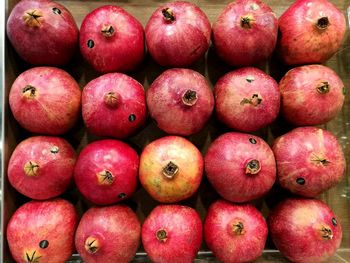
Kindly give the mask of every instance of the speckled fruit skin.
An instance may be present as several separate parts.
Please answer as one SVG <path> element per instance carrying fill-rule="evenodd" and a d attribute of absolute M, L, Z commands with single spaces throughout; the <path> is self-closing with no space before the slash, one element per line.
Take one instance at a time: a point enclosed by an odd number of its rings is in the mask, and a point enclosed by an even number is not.
<path fill-rule="evenodd" d="M 18 144 L 13 152 L 9 161 L 7 174 L 9 181 L 14 188 L 21 193 L 29 198 L 41 200 L 52 198 L 62 194 L 69 186 L 73 179 L 73 173 L 76 160 L 76 153 L 70 144 L 65 140 L 59 137 L 41 136 L 36 136 L 26 139 Z"/>
<path fill-rule="evenodd" d="M 129 207 L 122 205 L 113 205 L 115 206 L 99 207 L 94 207 L 85 212 L 78 226 L 75 237 L 75 242 L 76 248 L 79 254 L 86 263 L 98 263 L 102 262 L 107 263 L 127 263 L 132 260 L 140 244 L 141 236 L 141 225 L 136 215 Z"/>
<path fill-rule="evenodd" d="M 286 74 L 280 81 L 279 86 L 282 98 L 281 111 L 284 118 L 293 125 L 299 126 L 316 125 L 323 124 L 333 119 L 341 110 L 344 103 L 345 95 L 346 90 L 342 81 L 336 73 L 331 69 L 322 65 L 307 65 L 305 66 L 297 67 L 290 70 Z"/>
<path fill-rule="evenodd" d="M 280 96 L 279 87 L 276 81 L 264 72 L 256 68 L 251 67 L 247 67 L 232 71 L 220 78 L 216 84 L 214 90 L 216 110 L 217 117 L 230 128 L 240 131 L 249 132 L 256 131 L 272 123 L 276 118 L 279 112 L 280 106 Z"/>
<path fill-rule="evenodd" d="M 35 262 L 58 263 L 66 262 L 71 256 L 74 251 L 74 236 L 76 228 L 78 224 L 78 217 L 72 204 L 65 200 L 61 199 L 54 199 L 46 201 L 31 201 L 18 208 L 12 216 L 7 227 L 7 239 L 10 250 L 13 257 L 16 262 L 21 263 Z"/>
<path fill-rule="evenodd" d="M 268 233 L 267 223 L 259 211 L 253 206 L 249 204 L 235 204 L 222 200 L 218 200 L 210 205 L 204 224 L 204 239 L 210 250 L 212 250 L 216 258 L 222 262 L 228 263 L 251 262 L 261 256 L 265 245 Z"/>
<path fill-rule="evenodd" d="M 342 238 L 342 227 L 337 217 L 325 203 L 316 199 L 287 199 L 283 201 L 276 207 L 272 210 L 268 218 L 268 223 L 270 234 L 274 243 L 281 253 L 292 262 L 309 263 L 315 263 L 324 262 L 331 257 L 340 246 Z"/>
<path fill-rule="evenodd" d="M 186 206 L 176 205 L 159 205 L 153 209 L 144 222 L 142 229 L 142 243 L 149 258 L 155 263 L 192 263 L 194 260 L 200 248 L 202 240 L 202 222 L 197 212 L 192 208 Z M 164 235 L 160 235 L 162 231 Z"/>
<path fill-rule="evenodd" d="M 151 116 L 156 122 L 159 128 L 170 134 L 186 136 L 199 132 L 204 127 L 211 115 L 214 108 L 214 95 L 207 81 L 202 75 L 195 71 L 188 69 L 169 69 L 161 74 L 151 85 L 147 92 L 147 103 Z M 196 92 L 196 99 L 190 102 L 184 100 L 189 92 Z M 187 103 L 193 104 L 192 106 Z"/>
<path fill-rule="evenodd" d="M 268 144 L 262 139 L 253 135 L 235 132 L 229 132 L 220 136 L 212 142 L 205 157 L 205 170 L 207 178 L 217 192 L 225 199 L 232 202 L 247 202 L 262 197 L 270 190 L 276 179 L 276 165 L 274 156 L 272 151 Z"/>

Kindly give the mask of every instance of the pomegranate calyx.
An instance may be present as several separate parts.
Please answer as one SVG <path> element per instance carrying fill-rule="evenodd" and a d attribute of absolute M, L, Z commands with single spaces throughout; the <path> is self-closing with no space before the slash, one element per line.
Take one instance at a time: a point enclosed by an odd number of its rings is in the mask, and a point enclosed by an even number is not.
<path fill-rule="evenodd" d="M 321 231 L 320 229 L 321 233 L 321 237 L 326 240 L 331 240 L 333 238 L 333 234 L 331 229 L 328 227 L 322 226 Z"/>
<path fill-rule="evenodd" d="M 178 173 L 179 169 L 177 165 L 170 161 L 163 169 L 162 172 L 165 177 L 169 179 L 175 178 L 173 177 Z"/>
<path fill-rule="evenodd" d="M 255 20 L 252 15 L 244 15 L 246 16 L 242 16 L 240 20 L 240 26 L 245 29 L 251 29 L 253 24 L 255 21 Z"/>
<path fill-rule="evenodd" d="M 186 106 L 191 106 L 195 105 L 198 99 L 198 96 L 196 91 L 192 90 L 188 89 L 190 90 L 186 90 L 182 97 L 182 100 L 183 104 L 188 105 Z"/>
<path fill-rule="evenodd" d="M 325 94 L 329 92 L 330 90 L 330 86 L 328 82 L 326 81 L 321 82 L 319 85 L 318 85 L 316 89 L 317 89 L 317 92 L 321 94 Z"/>
<path fill-rule="evenodd" d="M 326 166 L 331 162 L 325 158 L 320 157 L 314 154 L 313 155 L 313 159 L 311 159 L 311 161 L 316 162 L 318 164 L 320 164 Z"/>
<path fill-rule="evenodd" d="M 25 10 L 23 17 L 23 19 L 27 26 L 32 27 L 40 27 L 42 22 L 43 22 L 43 15 L 41 11 L 39 10 L 34 9 L 30 9 L 26 11 Z"/>
<path fill-rule="evenodd" d="M 38 174 L 39 166 L 36 162 L 32 161 L 27 161 L 29 162 L 25 163 L 24 167 L 24 171 L 26 175 L 31 177 L 33 176 L 37 176 Z"/>
<path fill-rule="evenodd" d="M 317 20 L 317 25 L 316 23 L 317 28 L 321 30 L 325 30 L 330 24 L 328 17 L 322 17 Z"/>
<path fill-rule="evenodd" d="M 106 105 L 112 108 L 116 108 L 118 105 L 119 100 L 120 98 L 119 94 L 115 93 L 117 92 L 109 91 L 111 92 L 107 92 L 104 96 L 104 101 Z"/>
<path fill-rule="evenodd" d="M 94 254 L 98 251 L 100 247 L 100 243 L 98 239 L 92 236 L 90 236 L 86 239 L 85 243 L 85 247 L 86 251 L 90 253 L 90 254 Z"/>
<path fill-rule="evenodd" d="M 232 229 L 234 234 L 237 235 L 243 235 L 245 232 L 244 226 L 242 222 L 239 221 L 233 224 L 232 225 Z"/>
<path fill-rule="evenodd" d="M 22 90 L 23 96 L 27 97 L 28 98 L 32 98 L 36 97 L 37 92 L 36 88 L 30 85 L 26 85 Z"/>
<path fill-rule="evenodd" d="M 175 21 L 175 17 L 172 10 L 169 8 L 164 8 L 163 10 L 162 8 L 162 13 L 163 17 L 166 22 L 170 22 L 171 23 Z"/>
<path fill-rule="evenodd" d="M 245 168 L 246 168 L 245 170 L 245 174 L 251 174 L 253 175 L 259 173 L 261 169 L 261 166 L 259 161 L 255 159 L 252 159 L 248 161 Z"/>
<path fill-rule="evenodd" d="M 111 172 L 107 170 L 104 170 L 98 173 L 97 174 L 98 183 L 101 185 L 111 185 L 114 181 L 115 178 Z"/>
<path fill-rule="evenodd" d="M 167 232 L 163 229 L 161 229 L 157 231 L 156 234 L 157 239 L 161 242 L 166 242 L 167 238 Z"/>
<path fill-rule="evenodd" d="M 39 263 L 41 258 L 43 257 L 38 253 L 37 252 L 35 249 L 33 252 L 25 252 L 25 258 L 24 258 L 27 263 Z"/>
<path fill-rule="evenodd" d="M 101 32 L 103 36 L 109 38 L 107 37 L 111 37 L 113 36 L 115 32 L 114 28 L 110 25 L 104 25 L 101 30 Z"/>
<path fill-rule="evenodd" d="M 240 105 L 249 104 L 254 106 L 258 106 L 262 102 L 262 98 L 257 94 L 253 94 L 251 98 L 247 99 L 249 98 L 243 98 L 241 102 L 240 101 Z"/>

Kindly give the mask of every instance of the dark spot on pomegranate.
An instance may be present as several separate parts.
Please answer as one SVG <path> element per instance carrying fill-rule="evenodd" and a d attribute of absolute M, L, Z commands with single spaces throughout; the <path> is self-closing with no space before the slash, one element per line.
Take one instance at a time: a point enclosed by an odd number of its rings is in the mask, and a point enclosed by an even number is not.
<path fill-rule="evenodd" d="M 318 19 L 317 23 L 317 27 L 320 29 L 326 29 L 329 25 L 329 21 L 328 17 L 322 17 Z"/>
<path fill-rule="evenodd" d="M 305 183 L 305 179 L 300 177 L 296 179 L 296 183 L 300 185 L 304 185 Z"/>
<path fill-rule="evenodd" d="M 89 48 L 93 48 L 94 46 L 94 41 L 90 39 L 87 41 L 87 45 Z"/>
<path fill-rule="evenodd" d="M 253 175 L 259 173 L 259 172 L 261 169 L 260 162 L 258 160 L 254 159 L 251 160 L 247 163 L 245 173 L 247 174 L 251 174 Z"/>
<path fill-rule="evenodd" d="M 251 83 L 255 80 L 254 76 L 247 76 L 246 79 L 247 82 Z"/>
<path fill-rule="evenodd" d="M 46 240 L 41 240 L 39 243 L 39 247 L 43 249 L 47 248 L 49 246 L 49 242 Z"/>
<path fill-rule="evenodd" d="M 332 218 L 332 224 L 335 226 L 337 226 L 337 220 L 334 218 Z"/>
<path fill-rule="evenodd" d="M 53 146 L 50 150 L 51 153 L 55 154 L 59 152 L 59 147 L 55 146 Z"/>
<path fill-rule="evenodd" d="M 130 114 L 132 115 L 129 115 L 128 119 L 130 122 L 134 122 L 136 119 L 136 115 L 134 114 Z"/>
<path fill-rule="evenodd" d="M 52 9 L 53 13 L 58 15 L 61 14 L 61 10 L 55 7 L 53 8 Z"/>
<path fill-rule="evenodd" d="M 256 144 L 258 142 L 253 138 L 249 138 L 249 142 L 253 144 Z"/>
<path fill-rule="evenodd" d="M 161 242 L 165 242 L 167 238 L 167 232 L 163 229 L 161 229 L 157 231 L 156 234 L 157 239 Z"/>
<path fill-rule="evenodd" d="M 121 199 L 123 199 L 127 196 L 126 195 L 125 193 L 121 193 L 117 196 Z"/>
<path fill-rule="evenodd" d="M 346 95 L 347 91 L 345 87 L 343 87 L 342 90 L 343 95 Z"/>

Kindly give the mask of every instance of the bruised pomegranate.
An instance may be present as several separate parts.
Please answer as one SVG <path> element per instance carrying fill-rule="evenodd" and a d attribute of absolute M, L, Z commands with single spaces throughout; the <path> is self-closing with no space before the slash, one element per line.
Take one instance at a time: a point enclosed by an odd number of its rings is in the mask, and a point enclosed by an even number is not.
<path fill-rule="evenodd" d="M 166 136 L 152 142 L 145 147 L 140 158 L 140 167 L 139 172 L 140 182 L 148 193 L 156 200 L 160 202 L 169 203 L 177 202 L 186 199 L 194 194 L 197 190 L 201 182 L 203 170 L 203 158 L 199 150 L 189 141 L 181 137 L 175 136 Z"/>
<path fill-rule="evenodd" d="M 247 202 L 261 197 L 267 193 L 271 188 L 275 181 L 276 175 L 276 168 L 275 159 L 272 151 L 266 142 L 259 137 L 248 134 L 233 132 L 229 132 L 220 136 L 212 142 L 205 157 L 205 170 L 208 179 L 218 193 L 225 199 L 232 202 Z"/>
<path fill-rule="evenodd" d="M 273 242 L 283 255 L 293 262 L 308 263 L 315 263 L 324 262 L 331 257 L 340 246 L 342 237 L 342 227 L 336 216 L 326 204 L 319 200 L 313 199 L 286 199 L 279 204 L 271 213 L 268 218 L 268 225 Z"/>
<path fill-rule="evenodd" d="M 151 85 L 147 92 L 147 104 L 152 118 L 154 118 L 159 128 L 170 134 L 176 134 L 186 136 L 198 132 L 203 128 L 210 117 L 214 107 L 214 96 L 208 83 L 202 75 L 190 69 L 169 69 L 160 75 Z"/>
<path fill-rule="evenodd" d="M 159 205 L 153 209 L 144 222 L 142 229 L 142 243 L 146 252 L 151 261 L 155 263 L 192 263 L 194 260 L 200 247 L 202 240 L 202 223 L 200 218 L 196 211 L 190 207 L 178 205 Z"/>
<path fill-rule="evenodd" d="M 81 95 L 80 89 L 76 81 L 66 72 L 60 69 L 52 67 L 35 67 L 24 72 L 17 77 L 12 86 L 9 95 L 9 101 L 10 107 L 15 118 L 23 128 L 35 133 L 55 135 L 62 134 L 68 131 L 75 123 L 80 113 Z"/>
<path fill-rule="evenodd" d="M 86 263 L 116 263 L 127 263 L 132 260 L 140 244 L 141 234 L 141 225 L 136 215 L 129 207 L 121 205 L 114 205 L 116 206 L 102 207 L 94 207 L 85 212 L 79 223 L 75 237 L 75 242 L 76 248 L 79 254 Z"/>
<path fill-rule="evenodd" d="M 66 262 L 71 256 L 74 250 L 74 235 L 78 221 L 78 217 L 72 204 L 62 199 L 54 199 L 46 201 L 32 201 L 25 204 L 18 208 L 9 221 L 7 228 L 7 240 L 12 255 L 15 261 L 19 263 L 59 263 Z"/>
<path fill-rule="evenodd" d="M 136 152 L 129 145 L 117 140 L 106 139 L 93 142 L 89 144 L 81 151 L 77 160 L 74 172 L 74 177 L 77 187 L 84 197 L 96 204 L 101 205 L 106 205 L 118 202 L 124 199 L 131 197 L 135 190 L 137 185 L 137 180 L 139 164 L 139 158 Z"/>

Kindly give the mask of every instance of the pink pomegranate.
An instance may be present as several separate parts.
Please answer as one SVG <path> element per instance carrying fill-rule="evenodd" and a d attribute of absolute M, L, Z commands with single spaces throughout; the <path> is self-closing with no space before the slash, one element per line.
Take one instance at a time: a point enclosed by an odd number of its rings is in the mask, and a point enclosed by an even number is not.
<path fill-rule="evenodd" d="M 66 72 L 60 69 L 52 67 L 35 67 L 24 72 L 17 77 L 12 86 L 9 95 L 9 101 L 10 107 L 15 118 L 23 128 L 35 133 L 55 135 L 63 134 L 73 127 L 80 114 L 81 96 L 81 91 L 76 81 Z"/>
<path fill-rule="evenodd" d="M 141 234 L 141 225 L 136 215 L 129 207 L 121 205 L 114 205 L 116 206 L 98 207 L 94 207 L 85 212 L 78 226 L 75 237 L 75 244 L 78 252 L 82 258 L 87 263 L 116 263 L 127 263 L 132 260 L 140 244 Z"/>
<path fill-rule="evenodd" d="M 280 104 L 280 94 L 277 82 L 271 77 L 259 69 L 251 67 L 247 67 L 232 71 L 223 76 L 216 84 L 214 91 L 217 117 L 230 128 L 241 131 L 250 132 L 256 131 L 272 123 L 276 118 L 279 112 Z"/>
<path fill-rule="evenodd" d="M 274 156 L 272 150 L 264 140 L 258 137 L 253 135 L 235 132 L 229 132 L 220 136 L 212 142 L 205 157 L 205 170 L 208 179 L 218 193 L 225 199 L 232 202 L 247 202 L 261 197 L 269 191 L 274 183 L 276 178 L 276 165 Z"/>
<path fill-rule="evenodd" d="M 194 4 L 186 1 L 174 1 L 161 6 L 153 13 L 148 22 L 145 29 L 146 42 L 148 50 L 155 61 L 162 66 L 177 67 L 185 67 L 190 65 L 202 58 L 208 49 L 210 42 L 211 28 L 210 21 L 202 10 Z"/>
<path fill-rule="evenodd" d="M 346 27 L 345 17 L 339 9 L 328 0 L 298 0 L 293 3 L 282 15 L 279 19 L 279 29 L 280 33 L 277 48 L 281 58 L 286 64 L 290 65 L 322 63 L 328 60 L 340 47 L 344 38 Z"/>
<path fill-rule="evenodd" d="M 99 136 L 109 136 L 119 138 L 124 138 L 134 133 L 144 124 L 147 111 L 145 94 L 143 86 L 138 82 L 132 78 L 122 73 L 111 73 L 99 77 L 88 83 L 84 88 L 82 94 L 82 113 L 85 124 L 92 133 Z"/>
<path fill-rule="evenodd" d="M 39 136 L 35 136 L 27 139 L 18 144 L 11 156 L 8 166 L 8 180 L 15 189 L 29 198 L 42 200 L 55 197 L 63 193 L 68 187 L 72 181 L 74 168 L 76 160 L 76 155 L 74 150 L 70 144 L 65 140 L 59 137 Z"/>
<path fill-rule="evenodd" d="M 279 84 L 282 100 L 281 110 L 284 118 L 289 122 L 298 126 L 317 125 L 326 123 L 335 117 L 340 112 L 344 102 L 345 93 L 346 91 L 343 83 L 337 74 L 331 69 L 322 65 L 308 65 L 295 68 L 290 70 L 286 74 L 281 80 Z"/>
<path fill-rule="evenodd" d="M 211 89 L 205 78 L 200 74 L 195 71 L 188 69 L 169 69 L 161 74 L 151 85 L 147 92 L 147 103 L 151 116 L 156 122 L 159 128 L 168 133 L 186 136 L 199 132 L 205 125 L 210 117 L 214 107 L 214 97 Z"/>
<path fill-rule="evenodd" d="M 268 59 L 274 50 L 277 41 L 278 21 L 275 14 L 270 7 L 260 0 L 236 0 L 225 7 L 213 25 L 213 40 L 216 52 L 220 58 L 229 64 L 235 66 L 244 66 L 256 64 Z"/>
<path fill-rule="evenodd" d="M 216 258 L 223 262 L 251 262 L 260 257 L 263 251 L 267 237 L 268 231 L 267 225 L 265 220 L 258 210 L 253 206 L 249 204 L 234 204 L 223 200 L 219 200 L 210 205 L 204 224 L 204 235 L 205 241 L 211 251 L 212 250 Z"/>
<path fill-rule="evenodd" d="M 103 73 L 119 71 L 130 71 L 135 69 L 142 61 L 144 57 L 144 31 L 142 25 L 137 19 L 120 7 L 113 5 L 106 5 L 97 8 L 85 16 L 81 25 L 80 32 L 80 50 L 83 56 L 87 61 L 96 70 Z"/>
<path fill-rule="evenodd" d="M 342 237 L 342 227 L 336 216 L 326 204 L 319 200 L 315 199 L 303 199 L 287 199 L 283 201 L 273 210 L 269 216 L 268 221 L 269 228 L 272 239 L 276 246 L 284 256 L 293 262 L 308 263 L 315 263 L 324 262 L 331 257 L 340 246 Z"/>
<path fill-rule="evenodd" d="M 59 263 L 66 262 L 71 256 L 74 251 L 74 235 L 78 221 L 78 217 L 72 204 L 62 199 L 53 199 L 46 201 L 32 201 L 25 204 L 18 208 L 9 221 L 7 228 L 7 240 L 12 255 L 15 261 L 19 263 L 36 263 L 40 262 L 51 263 Z"/>
<path fill-rule="evenodd" d="M 155 263 L 192 263 L 194 260 L 200 247 L 202 240 L 202 223 L 200 218 L 196 211 L 190 207 L 178 205 L 159 205 L 153 209 L 146 219 L 142 227 L 142 243 L 146 252 L 151 261 Z"/>

